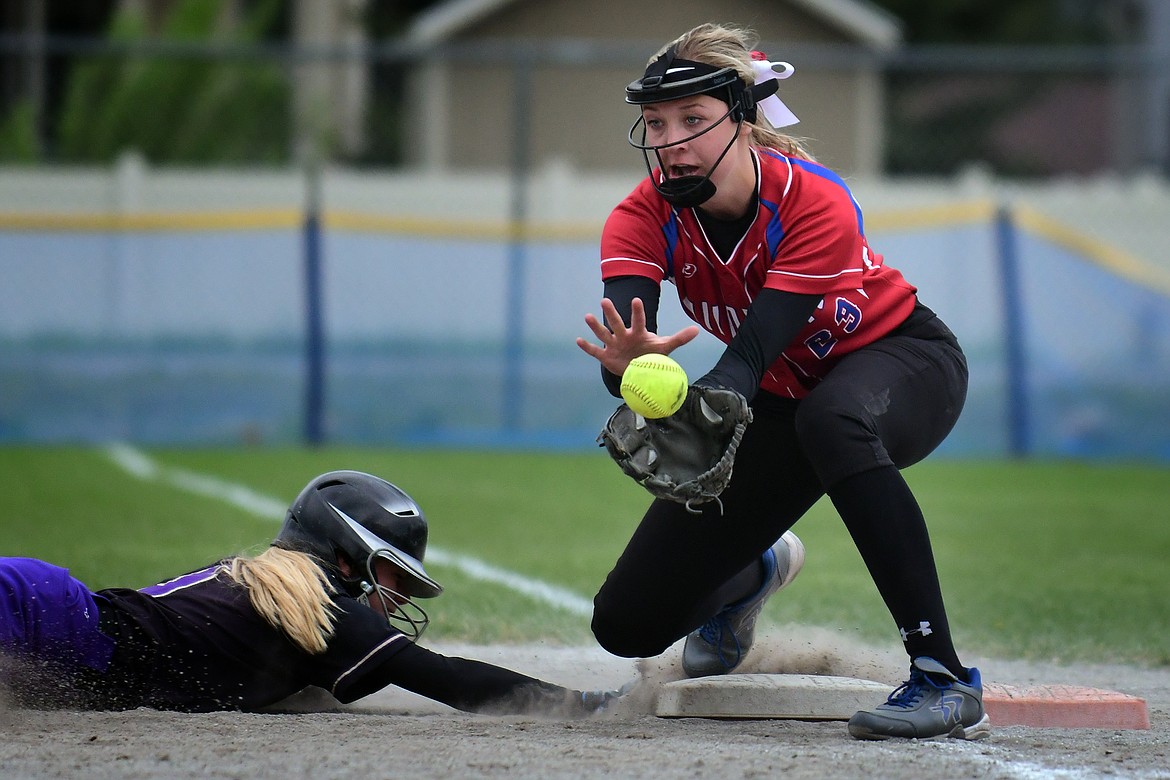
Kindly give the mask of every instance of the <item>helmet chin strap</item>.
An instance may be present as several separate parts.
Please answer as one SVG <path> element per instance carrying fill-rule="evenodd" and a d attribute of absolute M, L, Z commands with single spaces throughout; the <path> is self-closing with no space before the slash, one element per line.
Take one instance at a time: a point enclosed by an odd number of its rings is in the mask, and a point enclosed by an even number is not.
<path fill-rule="evenodd" d="M 709 175 L 703 176 L 693 175 L 670 178 L 654 185 L 656 190 L 671 205 L 681 208 L 694 208 L 710 200 L 715 194 L 717 190 Z"/>

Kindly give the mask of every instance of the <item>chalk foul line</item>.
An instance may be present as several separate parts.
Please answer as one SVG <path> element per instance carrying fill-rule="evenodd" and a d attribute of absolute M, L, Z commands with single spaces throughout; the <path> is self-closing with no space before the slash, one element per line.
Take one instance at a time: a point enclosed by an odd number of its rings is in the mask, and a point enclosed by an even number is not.
<path fill-rule="evenodd" d="M 216 499 L 264 519 L 281 520 L 287 510 L 287 504 L 256 492 L 245 486 L 225 481 L 216 477 L 158 463 L 139 450 L 124 443 L 112 443 L 105 448 L 105 454 L 112 462 L 128 474 L 143 481 L 157 481 L 199 496 Z M 470 556 L 455 553 L 440 547 L 428 546 L 426 562 L 454 569 L 475 580 L 499 585 L 527 597 L 572 614 L 587 617 L 592 615 L 592 603 L 578 594 L 568 590 L 488 563 Z"/>

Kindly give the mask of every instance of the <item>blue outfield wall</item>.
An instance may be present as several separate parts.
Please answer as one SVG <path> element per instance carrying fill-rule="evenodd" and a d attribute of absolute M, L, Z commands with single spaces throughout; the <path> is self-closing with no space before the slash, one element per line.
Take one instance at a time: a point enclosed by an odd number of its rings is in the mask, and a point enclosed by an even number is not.
<path fill-rule="evenodd" d="M 0 314 L 0 443 L 66 443 L 122 440 L 151 445 L 289 444 L 304 440 L 308 408 L 304 235 L 298 229 L 108 231 L 0 229 L 0 272 L 6 300 Z M 324 441 L 353 444 L 587 448 L 616 402 L 602 389 L 597 365 L 574 345 L 587 311 L 597 312 L 600 290 L 594 240 L 534 241 L 521 245 L 480 238 L 461 239 L 332 229 L 320 235 L 323 346 L 319 429 Z M 1018 264 L 1019 310 L 1010 318 L 1004 310 L 1003 269 L 994 224 L 980 222 L 870 233 L 872 246 L 920 288 L 920 297 L 953 327 L 969 356 L 972 380 L 965 415 L 940 451 L 955 456 L 1003 456 L 1023 433 L 1028 454 L 1085 457 L 1170 459 L 1170 296 L 1118 276 L 1078 253 L 1022 230 L 1013 233 Z M 705 372 L 723 346 L 703 335 L 675 355 L 693 377 Z M 1008 369 L 1009 344 L 1024 359 L 1023 397 L 1013 397 Z M 672 286 L 664 287 L 663 329 L 685 326 Z"/>

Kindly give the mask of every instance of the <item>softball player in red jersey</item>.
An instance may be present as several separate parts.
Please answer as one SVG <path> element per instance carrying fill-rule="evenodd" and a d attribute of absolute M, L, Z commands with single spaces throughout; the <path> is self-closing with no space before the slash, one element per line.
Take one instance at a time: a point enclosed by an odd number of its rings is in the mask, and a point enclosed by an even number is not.
<path fill-rule="evenodd" d="M 963 666 L 953 645 L 926 525 L 918 504 L 899 471 L 933 451 L 955 425 L 967 394 L 967 364 L 954 334 L 917 297 L 916 288 L 868 246 L 861 208 L 840 176 L 817 162 L 797 140 L 776 130 L 798 121 L 775 93 L 794 69 L 754 51 L 749 30 L 710 23 L 696 28 L 664 47 L 626 91 L 627 101 L 641 109 L 628 140 L 644 154 L 649 176 L 613 210 L 601 239 L 602 316 L 584 318 L 599 343 L 578 339 L 578 346 L 601 362 L 603 381 L 615 397 L 628 361 L 647 352 L 669 353 L 693 339 L 702 327 L 728 345 L 714 367 L 694 383 L 735 389 L 749 399 L 754 415 L 737 454 L 732 480 L 722 496 L 695 515 L 676 502 L 655 499 L 595 599 L 593 630 L 601 645 L 618 656 L 656 656 L 684 636 L 683 667 L 692 676 L 727 673 L 738 667 L 752 644 L 757 616 L 766 599 L 797 576 L 805 550 L 790 528 L 826 493 L 843 520 L 896 624 L 911 662 L 910 679 L 883 703 L 853 716 L 848 729 L 857 738 L 949 736 L 977 739 L 989 733 L 978 670 Z M 673 283 L 685 314 L 698 324 L 671 335 L 656 334 L 661 283 Z"/>
<path fill-rule="evenodd" d="M 604 707 L 618 692 L 571 690 L 484 662 L 442 655 L 415 644 L 429 619 L 413 599 L 437 596 L 443 590 L 423 569 L 428 524 L 416 503 L 396 486 L 366 473 L 337 470 L 313 479 L 290 508 L 282 529 L 270 548 L 256 557 L 235 557 L 144 589 L 113 588 L 92 592 L 63 568 L 32 558 L 0 558 L 0 683 L 25 706 L 106 709 L 151 708 L 182 711 L 253 710 L 269 707 L 310 686 L 320 687 L 345 704 L 392 684 L 465 711 L 583 716 Z"/>

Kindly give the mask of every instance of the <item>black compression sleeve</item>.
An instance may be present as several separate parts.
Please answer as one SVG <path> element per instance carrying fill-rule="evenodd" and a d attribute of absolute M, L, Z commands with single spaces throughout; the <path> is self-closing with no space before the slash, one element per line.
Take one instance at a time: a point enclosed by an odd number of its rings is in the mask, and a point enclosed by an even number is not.
<path fill-rule="evenodd" d="M 356 699 L 392 684 L 463 711 L 505 714 L 555 712 L 579 708 L 580 693 L 491 664 L 457 657 L 444 656 L 414 644 L 405 646 L 369 675 L 352 695 Z"/>
<path fill-rule="evenodd" d="M 629 327 L 633 298 L 640 298 L 644 305 L 647 329 L 657 334 L 657 315 L 660 299 L 660 285 L 649 278 L 640 276 L 623 276 L 607 280 L 604 284 L 603 295 L 613 303 L 625 324 Z M 620 396 L 621 377 L 602 367 L 602 379 L 610 393 L 616 397 Z"/>
<path fill-rule="evenodd" d="M 709 372 L 694 383 L 700 385 L 725 387 L 738 391 L 750 401 L 756 394 L 765 371 L 790 344 L 812 315 L 823 296 L 812 294 L 798 294 L 766 288 L 759 293 L 749 308 L 745 321 L 716 364 Z"/>

